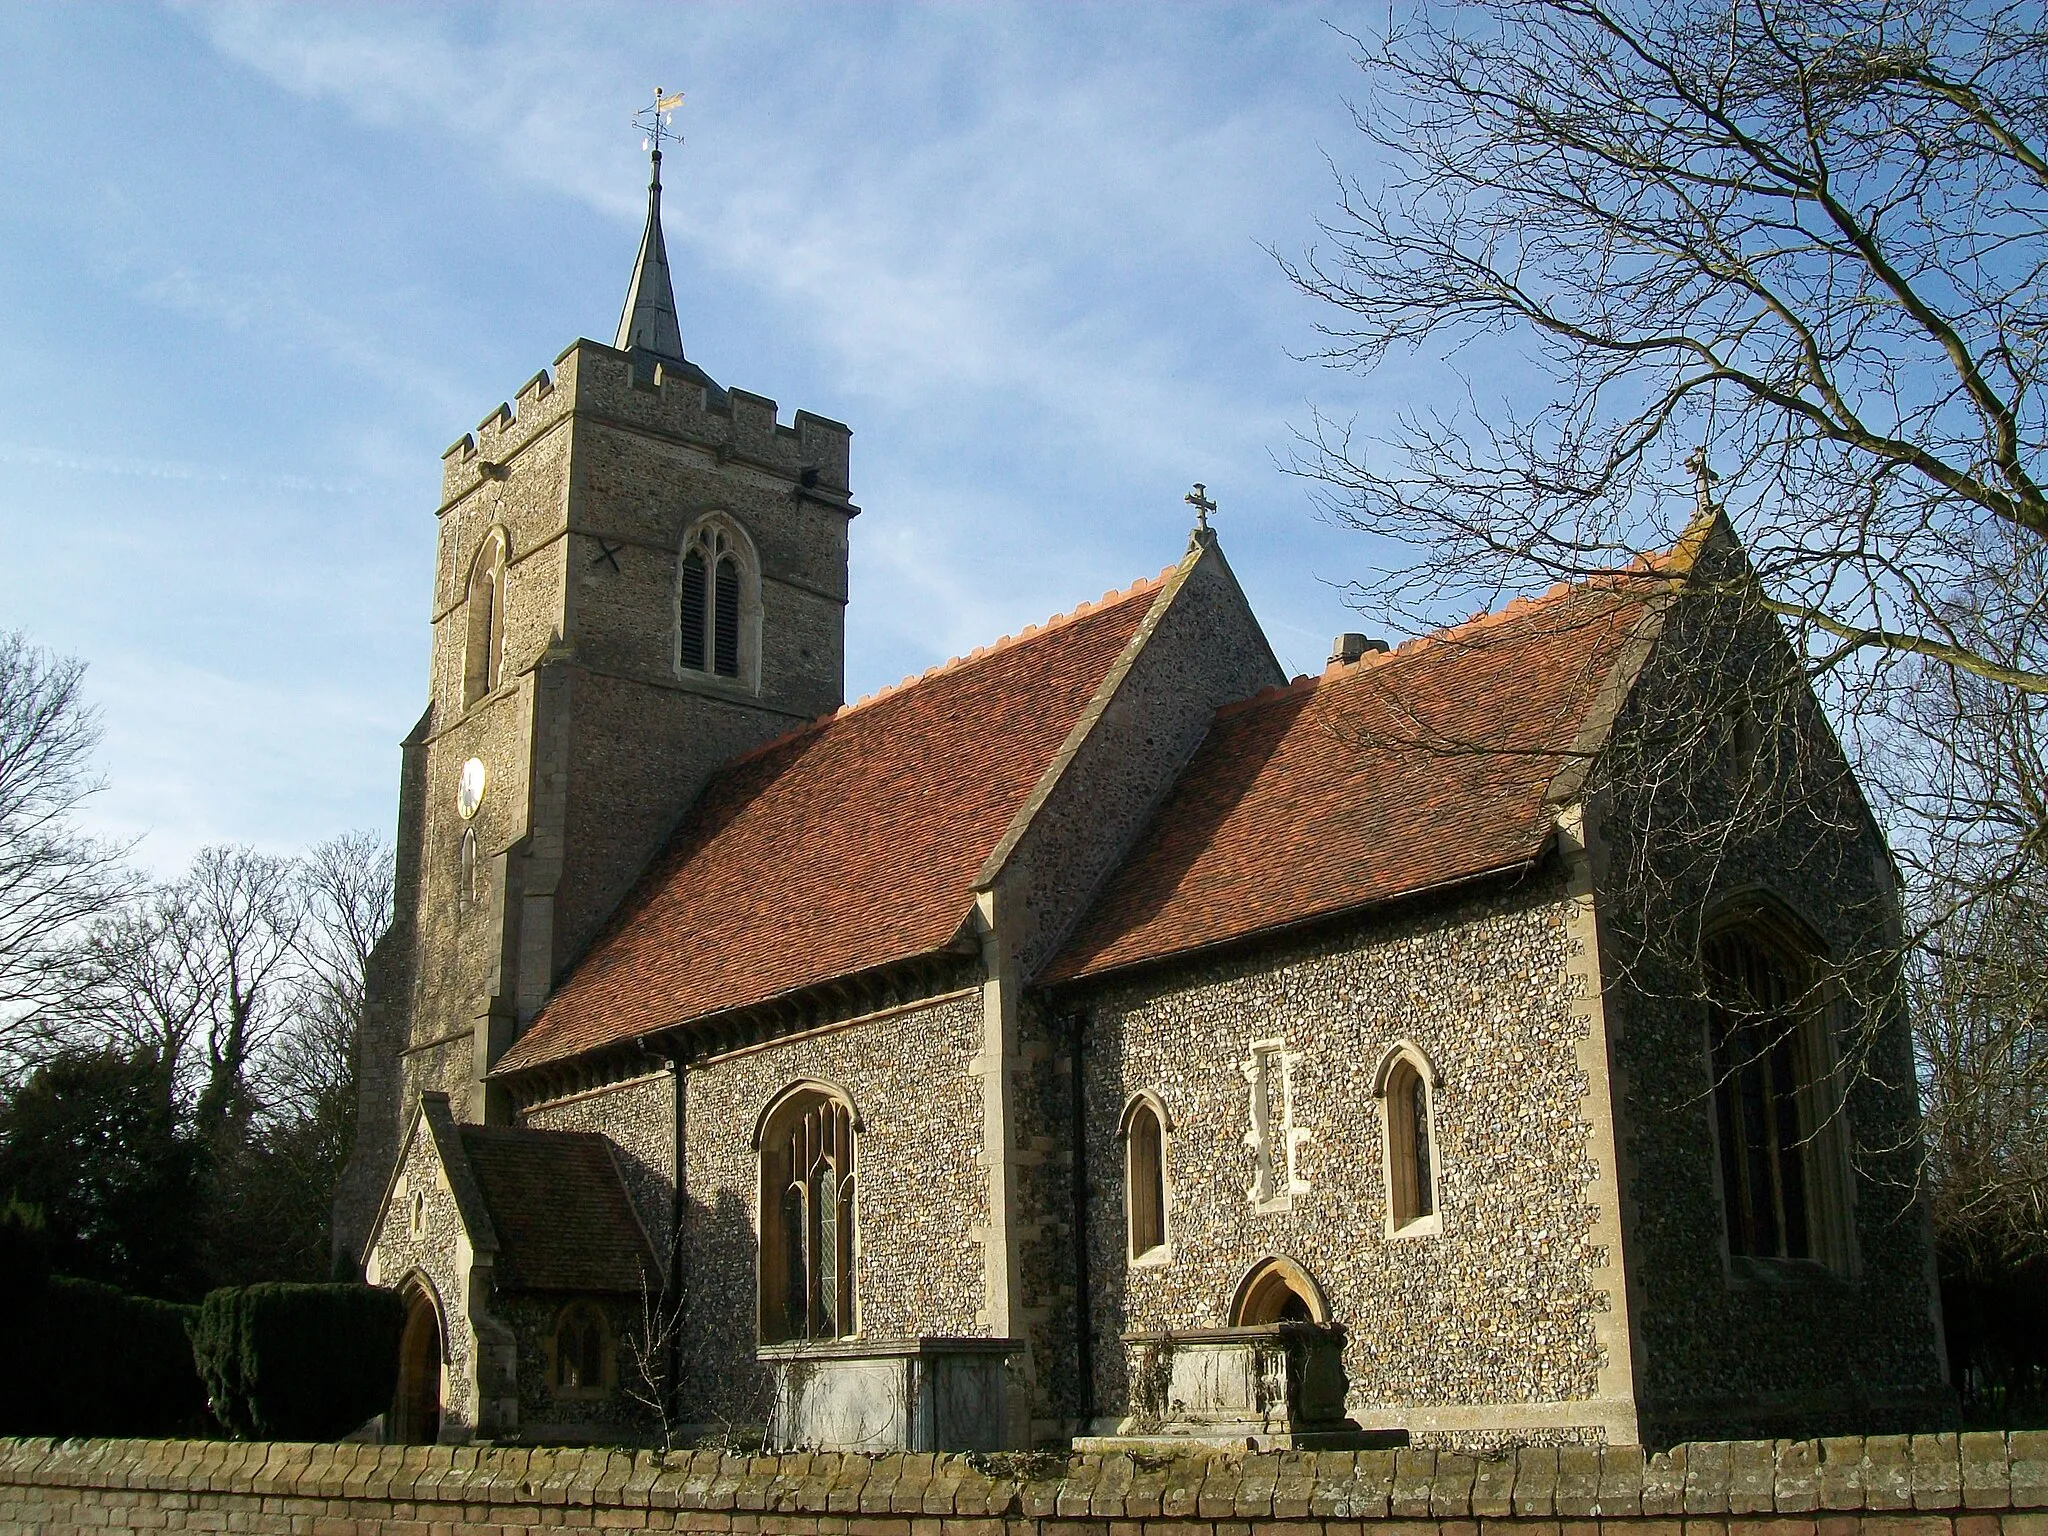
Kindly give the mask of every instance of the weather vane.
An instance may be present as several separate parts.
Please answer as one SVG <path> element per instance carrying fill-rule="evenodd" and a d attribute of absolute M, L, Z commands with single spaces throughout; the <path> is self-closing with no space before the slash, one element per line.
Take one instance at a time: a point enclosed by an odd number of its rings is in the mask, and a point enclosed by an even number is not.
<path fill-rule="evenodd" d="M 1216 503 L 1207 497 L 1205 484 L 1198 482 L 1193 485 L 1191 492 L 1184 496 L 1184 501 L 1195 508 L 1197 512 L 1199 529 L 1205 532 L 1209 530 L 1208 516 L 1218 510 Z"/>
<path fill-rule="evenodd" d="M 652 105 L 636 113 L 634 117 L 635 124 L 644 130 L 643 148 L 659 155 L 665 138 L 681 142 L 681 135 L 670 132 L 669 127 L 675 110 L 682 104 L 684 97 L 682 91 L 665 95 L 662 88 L 658 86 L 654 89 Z"/>

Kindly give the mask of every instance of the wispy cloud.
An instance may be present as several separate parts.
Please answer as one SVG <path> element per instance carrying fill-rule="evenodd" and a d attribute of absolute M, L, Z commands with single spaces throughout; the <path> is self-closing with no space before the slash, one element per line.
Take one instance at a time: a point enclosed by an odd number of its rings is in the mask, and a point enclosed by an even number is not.
<path fill-rule="evenodd" d="M 363 493 L 366 484 L 360 480 L 336 481 L 283 472 L 269 472 L 115 454 L 80 454 L 57 449 L 0 441 L 0 463 L 81 475 L 154 480 L 199 485 L 237 486 L 276 491 L 352 498 Z"/>
<path fill-rule="evenodd" d="M 1203 478 L 1222 498 L 1225 545 L 1282 651 L 1319 660 L 1320 637 L 1351 624 L 1320 575 L 1345 576 L 1352 552 L 1272 463 L 1314 382 L 1287 354 L 1307 345 L 1306 317 L 1259 244 L 1301 245 L 1326 194 L 1317 137 L 1345 128 L 1336 101 L 1350 73 L 1317 12 L 1290 5 L 340 6 L 192 0 L 162 10 L 19 12 L 13 26 L 44 52 L 0 61 L 0 165 L 40 178 L 37 195 L 0 212 L 0 332 L 50 386 L 19 404 L 0 442 L 0 515 L 17 569 L 0 569 L 5 616 L 87 657 L 108 717 L 109 828 L 142 831 L 159 866 L 217 836 L 297 843 L 389 815 L 395 743 L 421 706 L 439 450 L 578 331 L 608 337 L 642 215 L 645 164 L 628 117 L 655 83 L 685 89 L 684 146 L 667 164 L 667 230 L 692 352 L 722 380 L 850 420 L 857 430 L 848 692 L 859 695 L 1155 571 L 1182 547 L 1187 482 Z M 93 131 L 96 93 L 116 74 L 171 127 L 151 164 L 47 170 Z"/>

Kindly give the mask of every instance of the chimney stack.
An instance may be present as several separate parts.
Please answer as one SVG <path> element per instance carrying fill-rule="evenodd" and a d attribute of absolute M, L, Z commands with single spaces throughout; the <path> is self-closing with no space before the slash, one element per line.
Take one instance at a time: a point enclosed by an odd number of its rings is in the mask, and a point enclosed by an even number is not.
<path fill-rule="evenodd" d="M 1372 639 L 1360 633 L 1349 632 L 1337 635 L 1333 642 L 1329 662 L 1333 666 L 1359 662 L 1367 653 L 1386 653 L 1389 649 L 1388 642 L 1382 639 Z"/>

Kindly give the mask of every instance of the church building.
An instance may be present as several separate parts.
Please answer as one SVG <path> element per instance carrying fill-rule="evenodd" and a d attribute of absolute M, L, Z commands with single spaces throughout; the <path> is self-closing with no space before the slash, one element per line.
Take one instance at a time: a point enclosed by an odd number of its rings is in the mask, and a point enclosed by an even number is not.
<path fill-rule="evenodd" d="M 771 1446 L 934 1450 L 1160 1441 L 1239 1445 L 1594 1443 L 1927 1425 L 1948 1401 L 1927 1223 L 1913 1192 L 1919 1130 L 1906 1025 L 1883 980 L 1900 925 L 1895 867 L 1774 621 L 1733 600 L 1746 568 L 1727 522 L 1709 507 L 1670 553 L 1397 647 L 1343 635 L 1320 676 L 1285 678 L 1206 517 L 1162 572 L 852 704 L 842 698 L 852 487 L 847 427 L 716 381 L 686 355 L 662 237 L 658 146 L 644 238 L 615 341 L 577 340 L 444 455 L 427 708 L 402 746 L 396 921 L 373 957 L 357 1146 L 336 1207 L 343 1249 L 411 1306 L 389 1439 L 565 1442 L 765 1432 Z M 1764 809 L 1705 843 L 1697 818 L 1736 784 Z M 1684 773 L 1631 776 L 1619 760 L 1682 736 Z M 1728 714 L 1717 681 L 1770 677 L 1772 707 Z"/>

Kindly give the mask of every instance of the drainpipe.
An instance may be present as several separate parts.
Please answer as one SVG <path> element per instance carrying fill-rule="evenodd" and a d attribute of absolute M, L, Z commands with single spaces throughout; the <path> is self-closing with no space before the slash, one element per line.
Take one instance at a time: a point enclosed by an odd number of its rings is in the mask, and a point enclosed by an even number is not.
<path fill-rule="evenodd" d="M 1076 1356 L 1079 1382 L 1078 1405 L 1081 1434 L 1089 1433 L 1095 1414 L 1094 1352 L 1089 1225 L 1085 1066 L 1086 1014 L 1078 1011 L 1069 1018 L 1072 1215 L 1076 1325 Z"/>
<path fill-rule="evenodd" d="M 687 1058 L 681 1048 L 671 1048 L 669 1059 L 673 1082 L 674 1117 L 674 1170 L 668 1268 L 664 1304 L 672 1308 L 676 1324 L 669 1332 L 666 1367 L 670 1400 L 668 1407 L 671 1420 L 681 1419 L 683 1344 L 681 1321 L 687 1297 L 684 1281 L 685 1222 L 687 1214 Z"/>

